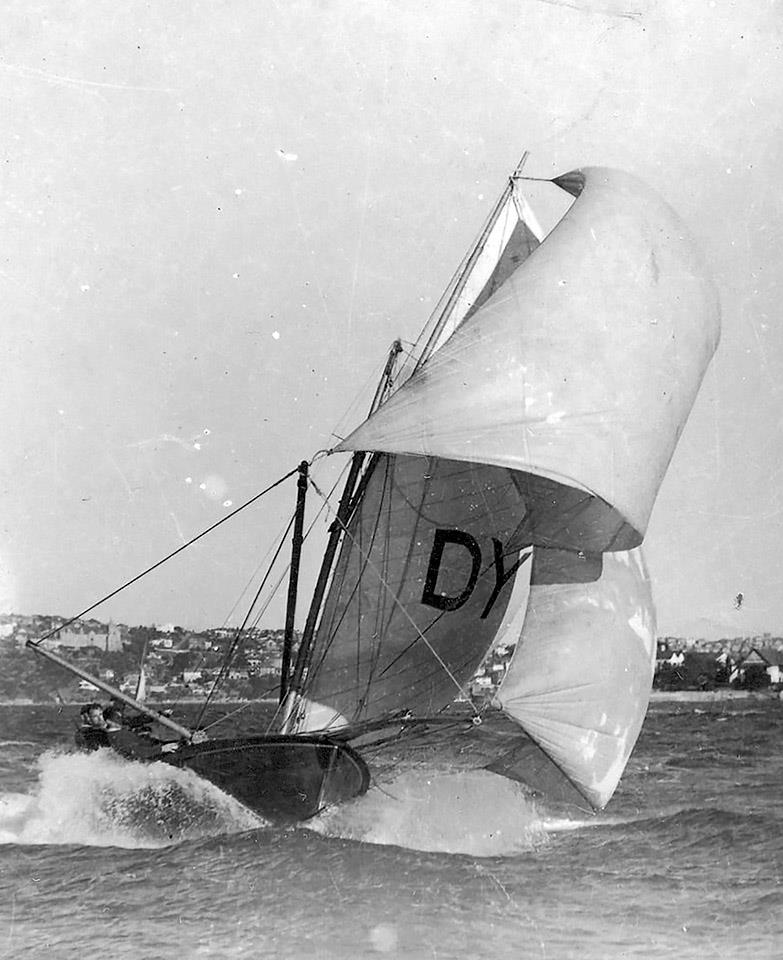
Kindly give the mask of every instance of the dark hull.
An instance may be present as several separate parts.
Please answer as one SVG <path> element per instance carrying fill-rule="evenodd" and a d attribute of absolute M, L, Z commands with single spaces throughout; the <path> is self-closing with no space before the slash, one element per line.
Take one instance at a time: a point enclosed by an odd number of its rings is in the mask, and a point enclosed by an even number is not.
<path fill-rule="evenodd" d="M 189 769 L 215 785 L 269 822 L 277 824 L 292 824 L 310 819 L 329 805 L 346 801 L 365 792 L 369 784 L 369 773 L 363 760 L 350 748 L 322 737 L 266 735 L 183 745 L 175 752 L 158 758 L 172 765 Z"/>
<path fill-rule="evenodd" d="M 367 791 L 369 774 L 366 764 L 353 749 L 323 736 L 259 735 L 242 738 L 211 740 L 198 744 L 184 744 L 175 751 L 142 758 L 120 750 L 128 758 L 150 762 L 155 760 L 190 770 L 216 786 L 270 823 L 288 825 L 308 820 L 330 805 L 346 801 Z M 77 734 L 77 746 L 91 750 L 111 745 L 105 733 L 99 730 Z"/>

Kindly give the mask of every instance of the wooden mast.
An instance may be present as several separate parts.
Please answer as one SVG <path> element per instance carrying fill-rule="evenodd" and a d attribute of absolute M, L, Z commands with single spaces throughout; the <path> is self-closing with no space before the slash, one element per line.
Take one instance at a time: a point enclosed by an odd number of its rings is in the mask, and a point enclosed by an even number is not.
<path fill-rule="evenodd" d="M 293 641 L 299 570 L 303 537 L 305 502 L 308 483 L 308 461 L 302 461 L 299 466 L 296 509 L 292 542 L 292 547 L 283 649 L 281 669 L 279 702 L 283 703 L 288 690 Z"/>
<path fill-rule="evenodd" d="M 329 537 L 311 602 L 298 651 L 295 666 L 288 690 L 300 693 L 304 676 L 309 663 L 315 630 L 334 561 L 344 527 L 356 506 L 356 499 L 354 495 L 365 457 L 364 452 L 356 452 L 353 456 L 347 480 L 343 490 L 336 514 L 336 518 L 330 526 Z M 395 362 L 402 349 L 402 343 L 397 338 L 392 345 L 370 409 L 371 414 L 382 401 L 391 384 Z"/>

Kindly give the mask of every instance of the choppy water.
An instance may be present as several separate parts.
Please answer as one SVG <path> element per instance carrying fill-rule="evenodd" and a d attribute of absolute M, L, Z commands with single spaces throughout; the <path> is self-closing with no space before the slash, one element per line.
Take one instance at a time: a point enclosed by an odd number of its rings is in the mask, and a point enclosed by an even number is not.
<path fill-rule="evenodd" d="M 115 960 L 258 957 L 361 958 L 383 955 L 410 958 L 546 958 L 550 960 L 624 958 L 775 958 L 783 956 L 783 703 L 772 700 L 703 705 L 655 703 L 617 796 L 601 816 L 576 822 L 550 819 L 509 782 L 485 773 L 402 781 L 383 793 L 377 791 L 303 829 L 273 830 L 187 771 L 128 763 L 104 751 L 89 756 L 67 753 L 72 709 L 0 707 L 0 958 L 79 958 L 106 953 Z"/>

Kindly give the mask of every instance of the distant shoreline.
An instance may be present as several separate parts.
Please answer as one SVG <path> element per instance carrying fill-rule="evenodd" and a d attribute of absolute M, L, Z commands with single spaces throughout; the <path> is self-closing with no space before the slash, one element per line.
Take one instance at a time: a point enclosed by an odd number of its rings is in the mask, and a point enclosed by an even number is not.
<path fill-rule="evenodd" d="M 695 690 L 684 690 L 672 691 L 652 690 L 650 703 L 663 702 L 720 702 L 736 700 L 783 700 L 783 690 L 780 695 L 771 691 L 766 692 L 762 691 L 720 689 L 711 691 Z M 34 701 L 23 698 L 0 700 L 0 707 L 51 707 L 60 706 L 69 708 L 82 706 L 88 700 L 80 700 L 60 702 L 52 701 Z M 214 699 L 210 701 L 211 705 L 233 706 L 259 704 L 277 704 L 277 698 L 262 698 L 258 699 Z M 189 699 L 165 700 L 146 704 L 152 709 L 167 709 L 173 706 L 198 706 L 204 703 L 204 699 Z"/>
<path fill-rule="evenodd" d="M 18 707 L 22 706 L 47 707 L 79 707 L 89 702 L 89 698 L 71 701 L 35 701 L 24 698 L 0 700 L 0 707 Z M 269 704 L 278 703 L 278 698 L 242 699 L 220 699 L 214 698 L 210 700 L 210 705 L 221 705 L 225 706 L 234 705 Z M 153 710 L 167 709 L 173 706 L 203 705 L 205 699 L 186 699 L 166 700 L 146 703 Z"/>
<path fill-rule="evenodd" d="M 759 700 L 775 700 L 779 699 L 778 695 L 771 691 L 767 692 L 746 690 L 735 690 L 721 689 L 708 691 L 700 690 L 687 690 L 671 691 L 653 690 L 650 698 L 652 702 L 674 701 L 687 702 L 713 702 L 750 699 Z"/>

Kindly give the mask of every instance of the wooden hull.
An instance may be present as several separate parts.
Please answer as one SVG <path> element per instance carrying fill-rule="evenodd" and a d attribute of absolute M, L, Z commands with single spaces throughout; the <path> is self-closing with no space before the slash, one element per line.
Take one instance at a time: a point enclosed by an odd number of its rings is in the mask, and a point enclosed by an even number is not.
<path fill-rule="evenodd" d="M 172 765 L 189 769 L 218 787 L 270 823 L 286 825 L 308 820 L 330 805 L 346 801 L 367 791 L 369 774 L 366 764 L 351 748 L 320 736 L 264 735 L 234 739 L 212 740 L 199 744 L 185 744 L 174 753 L 162 755 L 159 759 Z"/>
<path fill-rule="evenodd" d="M 214 785 L 272 824 L 289 825 L 308 820 L 330 805 L 346 801 L 367 792 L 370 776 L 366 764 L 353 749 L 323 736 L 291 735 L 260 735 L 248 737 L 209 740 L 199 744 L 183 744 L 173 753 L 161 753 L 144 758 L 123 753 L 127 758 L 149 762 L 154 760 L 189 769 Z M 83 749 L 93 750 L 112 746 L 103 730 L 87 730 L 77 734 L 77 745 Z"/>

